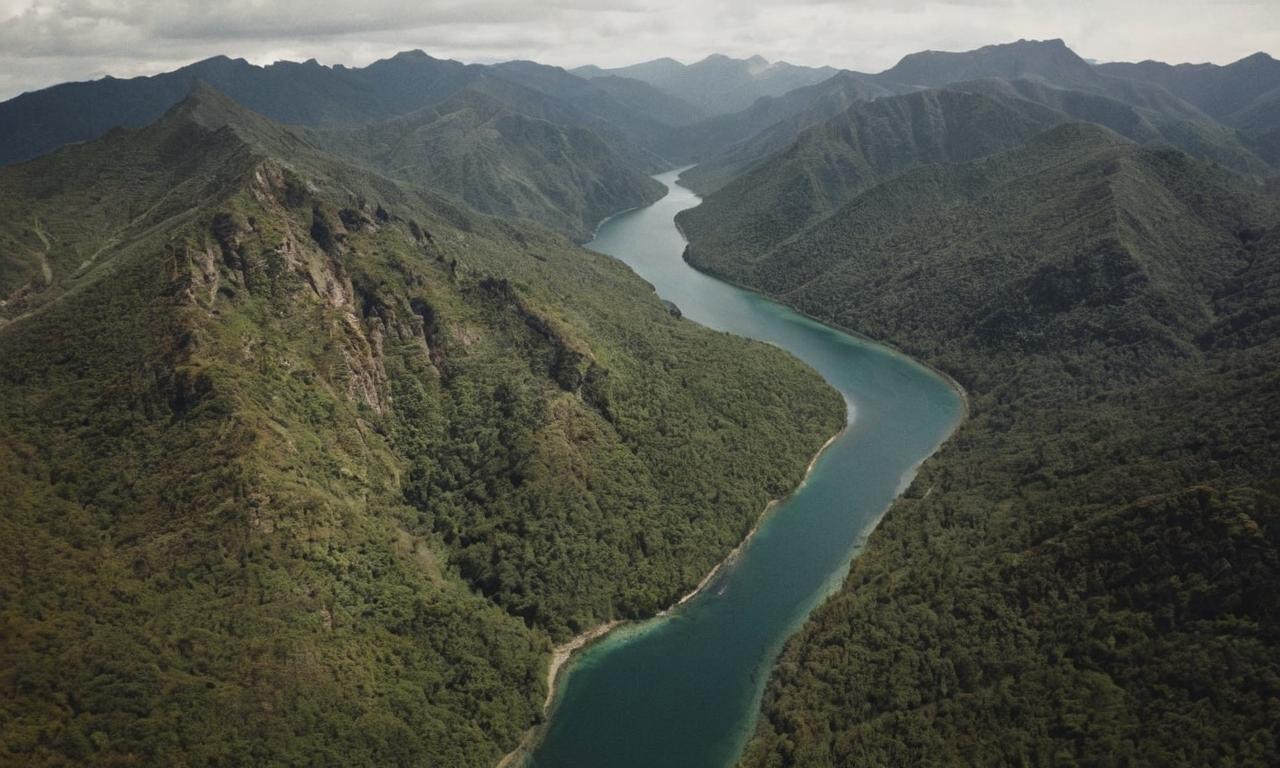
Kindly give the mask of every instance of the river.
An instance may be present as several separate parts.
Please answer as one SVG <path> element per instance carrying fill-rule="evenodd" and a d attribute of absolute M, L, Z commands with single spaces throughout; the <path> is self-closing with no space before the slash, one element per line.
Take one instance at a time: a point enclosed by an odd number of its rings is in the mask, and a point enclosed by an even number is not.
<path fill-rule="evenodd" d="M 528 764 L 537 768 L 721 768 L 735 763 L 753 727 L 765 681 L 785 639 L 799 628 L 807 614 L 842 581 L 849 563 L 892 500 L 909 483 L 919 465 L 955 427 L 964 412 L 961 396 L 942 378 L 904 356 L 812 321 L 781 305 L 698 272 L 681 260 L 685 241 L 674 225 L 674 214 L 699 202 L 697 195 L 675 184 L 676 171 L 656 176 L 671 190 L 663 200 L 605 221 L 588 247 L 625 262 L 691 319 L 704 325 L 782 346 L 814 368 L 842 393 L 849 405 L 850 427 L 820 456 L 803 485 L 767 516 L 736 559 L 720 570 L 703 591 L 664 617 L 620 628 L 576 656 L 560 677 L 550 719 Z"/>

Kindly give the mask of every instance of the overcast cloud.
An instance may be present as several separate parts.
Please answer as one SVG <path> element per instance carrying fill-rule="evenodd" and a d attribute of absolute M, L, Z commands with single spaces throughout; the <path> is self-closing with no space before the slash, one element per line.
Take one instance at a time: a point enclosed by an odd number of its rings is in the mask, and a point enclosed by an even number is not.
<path fill-rule="evenodd" d="M 1232 61 L 1260 50 L 1280 56 L 1280 0 L 600 0 L 360 0 L 208 0 L 186 3 L 145 0 L 0 0 L 0 99 L 67 80 L 159 73 L 219 53 L 260 63 L 315 58 L 326 64 L 362 65 L 405 49 L 420 48 L 435 56 L 477 63 L 523 58 L 569 67 L 589 62 L 612 67 L 667 55 L 689 63 L 714 52 L 875 72 L 893 65 L 902 55 L 922 49 L 959 50 L 1022 38 L 1062 38 L 1082 56 L 1103 60 Z"/>

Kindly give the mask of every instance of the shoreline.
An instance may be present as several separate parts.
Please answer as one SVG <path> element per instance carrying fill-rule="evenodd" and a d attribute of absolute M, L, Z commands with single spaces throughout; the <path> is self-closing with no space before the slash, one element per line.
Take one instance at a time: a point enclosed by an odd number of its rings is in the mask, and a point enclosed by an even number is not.
<path fill-rule="evenodd" d="M 911 354 L 889 341 L 876 338 L 856 330 L 843 327 L 783 302 L 758 289 L 694 264 L 688 259 L 689 247 L 687 243 L 681 259 L 686 265 L 700 273 L 776 304 L 794 313 L 832 330 L 854 337 L 883 348 L 911 363 L 924 369 L 941 379 L 960 396 L 963 413 L 961 421 L 967 421 L 972 414 L 970 397 L 967 389 L 950 374 L 927 361 Z"/>
<path fill-rule="evenodd" d="M 804 486 L 818 462 L 830 446 L 846 433 L 851 425 L 847 408 L 845 424 L 822 444 L 810 460 L 800 481 L 786 495 L 769 500 L 753 525 L 741 541 L 704 576 L 695 587 L 676 602 L 647 619 L 631 620 L 614 619 L 579 634 L 554 648 L 547 672 L 548 691 L 543 707 L 543 722 L 527 730 L 518 745 L 497 763 L 496 768 L 516 768 L 536 743 L 554 711 L 555 696 L 561 671 L 567 669 L 575 654 L 604 638 L 618 628 L 669 617 L 680 607 L 704 591 L 723 569 L 734 562 L 772 512 Z"/>
<path fill-rule="evenodd" d="M 543 709 L 543 721 L 526 731 L 519 744 L 498 762 L 497 768 L 517 768 L 537 744 L 554 711 L 557 687 L 562 671 L 569 670 L 575 654 L 604 638 L 617 629 L 671 616 L 677 609 L 703 592 L 726 567 L 733 564 L 772 512 L 804 486 L 820 459 L 831 445 L 848 432 L 856 415 L 852 416 L 846 400 L 845 424 L 824 442 L 809 462 L 800 481 L 783 496 L 769 501 L 743 539 L 701 579 L 695 587 L 677 601 L 648 619 L 630 620 L 612 620 L 581 633 L 554 648 L 547 675 L 548 690 Z M 913 478 L 924 463 L 938 451 L 971 416 L 970 398 L 966 389 L 948 373 L 925 361 L 918 359 L 892 344 L 853 330 L 846 329 L 781 302 L 758 290 L 699 267 L 689 261 L 689 240 L 678 220 L 673 220 L 673 225 L 687 244 L 680 258 L 691 268 L 714 279 L 763 298 L 825 327 L 881 347 L 940 379 L 959 396 L 962 412 L 947 434 L 911 470 Z M 900 489 L 871 526 L 873 530 L 898 501 L 904 489 Z M 596 230 L 609 220 L 628 211 L 622 211 L 601 221 Z"/>
<path fill-rule="evenodd" d="M 691 244 L 690 240 L 676 215 L 673 219 L 674 227 L 685 242 L 685 247 L 681 254 L 681 260 L 688 266 L 698 272 L 779 305 L 799 315 L 833 330 L 876 344 L 929 371 L 945 381 L 960 397 L 963 410 L 962 422 L 967 421 L 972 414 L 970 397 L 965 387 L 958 382 L 952 375 L 927 361 L 912 355 L 891 342 L 876 338 L 854 329 L 848 329 L 783 302 L 756 288 L 739 282 L 729 277 L 697 265 L 690 260 Z M 672 181 L 688 191 L 692 190 L 679 184 L 678 177 Z M 701 205 L 702 197 L 693 192 Z"/>

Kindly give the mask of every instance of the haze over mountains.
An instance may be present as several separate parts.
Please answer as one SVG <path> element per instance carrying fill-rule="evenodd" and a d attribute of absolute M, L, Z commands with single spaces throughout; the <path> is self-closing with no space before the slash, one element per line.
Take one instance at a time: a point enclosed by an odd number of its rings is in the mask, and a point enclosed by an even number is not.
<path fill-rule="evenodd" d="M 957 53 L 920 51 L 877 75 L 725 57 L 570 70 L 524 61 L 474 66 L 410 51 L 361 68 L 214 58 L 157 76 L 59 85 L 0 103 L 0 588 L 0 761 L 22 764 L 194 764 L 492 765 L 542 719 L 551 647 L 608 621 L 649 616 L 676 601 L 744 537 L 768 499 L 784 495 L 842 420 L 844 404 L 813 372 L 783 351 L 692 325 L 622 264 L 579 248 L 603 218 L 657 200 L 665 191 L 649 174 L 693 164 L 680 178 L 706 198 L 679 217 L 690 263 L 844 329 L 891 343 L 955 378 L 969 392 L 971 416 L 890 511 L 844 585 L 785 649 L 743 764 L 1273 764 L 1280 753 L 1273 708 L 1280 695 L 1280 194 L 1280 62 L 1263 52 L 1230 64 L 1088 63 L 1061 41 L 1021 41 Z"/>
<path fill-rule="evenodd" d="M 716 54 L 690 65 L 665 58 L 621 68 L 605 70 L 592 66 L 573 69 L 573 73 L 593 80 L 605 76 L 615 76 L 645 82 L 660 90 L 697 105 L 711 114 L 733 113 L 748 108 L 761 97 L 782 95 L 792 90 L 825 80 L 838 71 L 830 67 L 815 68 L 792 65 L 785 62 L 769 62 L 759 55 L 743 60 Z"/>

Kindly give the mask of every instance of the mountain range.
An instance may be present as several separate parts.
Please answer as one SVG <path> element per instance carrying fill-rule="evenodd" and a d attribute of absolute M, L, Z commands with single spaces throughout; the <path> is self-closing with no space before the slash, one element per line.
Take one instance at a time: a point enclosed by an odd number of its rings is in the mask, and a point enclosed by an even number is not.
<path fill-rule="evenodd" d="M 705 199 L 678 217 L 690 264 L 845 330 L 891 344 L 949 376 L 967 393 L 968 418 L 888 511 L 844 582 L 787 645 L 770 678 L 742 765 L 1273 764 L 1280 751 L 1274 728 L 1280 636 L 1280 366 L 1280 63 L 1263 52 L 1231 64 L 1089 63 L 1060 40 L 1020 41 L 963 52 L 922 51 L 876 74 L 725 57 L 569 70 L 525 60 L 474 66 L 411 51 L 362 67 L 213 58 L 157 76 L 63 84 L 0 103 L 0 592 L 0 762 L 25 765 L 188 764 L 493 765 L 543 719 L 552 648 L 609 620 L 648 617 L 678 600 L 743 539 L 766 504 L 798 483 L 816 449 L 843 424 L 845 404 L 813 371 L 780 349 L 697 327 L 621 263 L 579 247 L 602 219 L 665 194 L 650 173 L 690 165 L 679 178 Z"/>
<path fill-rule="evenodd" d="M 759 55 L 744 59 L 736 59 L 719 54 L 714 54 L 687 66 L 668 57 L 625 67 L 610 69 L 588 66 L 571 70 L 574 74 L 593 80 L 608 76 L 643 82 L 701 108 L 710 115 L 731 113 L 746 109 L 762 97 L 779 96 L 797 88 L 815 84 L 837 73 L 832 67 L 809 67 L 793 65 L 786 62 L 770 62 Z"/>
<path fill-rule="evenodd" d="M 892 342 L 955 376 L 970 394 L 971 417 L 891 510 L 839 591 L 788 644 L 765 693 L 764 714 L 742 764 L 1003 764 L 1030 762 L 1169 764 L 1266 764 L 1277 751 L 1264 703 L 1273 694 L 1271 650 L 1280 635 L 1276 600 L 1267 591 L 1280 574 L 1275 414 L 1280 411 L 1278 286 L 1280 201 L 1234 175 L 1168 148 L 1142 148 L 1100 127 L 1072 122 L 1052 128 L 1018 147 L 964 163 L 923 165 L 862 192 L 827 217 L 758 261 L 719 260 L 707 266 L 830 322 Z"/>
<path fill-rule="evenodd" d="M 551 646 L 615 616 L 649 616 L 686 592 L 742 538 L 766 503 L 798 482 L 811 455 L 843 421 L 843 403 L 814 373 L 778 349 L 703 329 L 675 315 L 629 270 L 529 221 L 480 215 L 449 197 L 373 172 L 206 88 L 200 88 L 157 121 L 0 169 L 0 291 L 0 491 L 4 496 L 0 578 L 4 696 L 0 762 L 26 765 L 292 763 L 493 765 L 541 716 Z"/>

